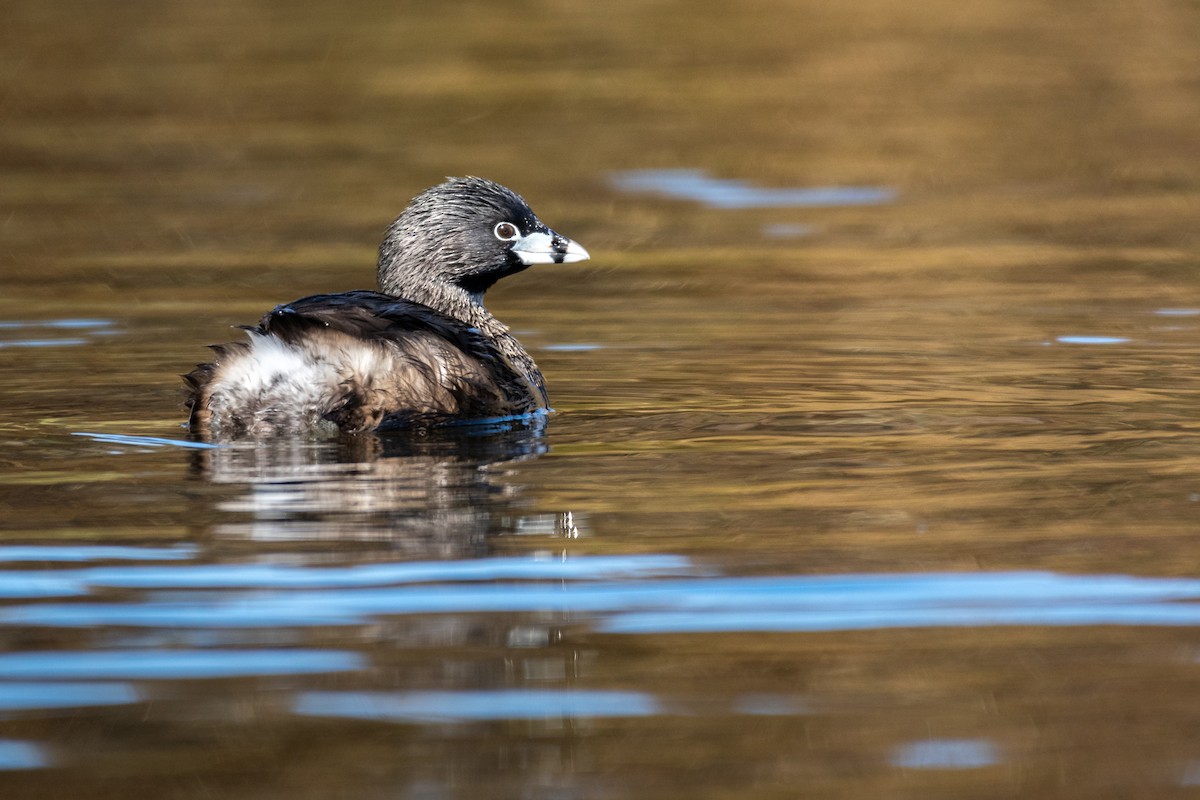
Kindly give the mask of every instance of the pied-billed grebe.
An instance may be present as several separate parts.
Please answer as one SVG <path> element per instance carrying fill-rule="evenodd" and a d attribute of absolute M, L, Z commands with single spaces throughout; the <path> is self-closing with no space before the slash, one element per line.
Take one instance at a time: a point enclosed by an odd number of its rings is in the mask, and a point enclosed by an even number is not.
<path fill-rule="evenodd" d="M 470 177 L 451 179 L 418 195 L 388 229 L 378 254 L 377 275 L 380 292 L 358 291 L 311 296 L 275 308 L 248 330 L 249 341 L 213 346 L 217 358 L 186 375 L 191 430 L 202 436 L 261 436 L 333 428 L 357 432 L 529 414 L 548 406 L 542 374 L 521 344 L 482 304 L 484 292 L 498 280 L 535 264 L 576 262 L 589 258 L 586 249 L 546 227 L 519 195 L 492 181 Z"/>

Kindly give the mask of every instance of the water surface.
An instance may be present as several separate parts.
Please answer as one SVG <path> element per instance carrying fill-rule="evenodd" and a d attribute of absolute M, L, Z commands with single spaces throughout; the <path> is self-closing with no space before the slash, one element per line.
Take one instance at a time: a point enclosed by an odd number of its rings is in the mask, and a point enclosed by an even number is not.
<path fill-rule="evenodd" d="M 0 33 L 0 787 L 3 797 L 324 798 L 1183 797 L 1200 785 L 1200 279 L 1200 7 L 1176 0 L 1080 9 L 1027 2 L 669 4 L 405 7 L 358 0 L 338 5 L 211 2 L 96 6 L 10 2 Z M 487 300 L 542 365 L 556 412 L 544 419 L 432 434 L 207 445 L 186 438 L 178 376 L 275 304 L 311 293 L 370 287 L 379 234 L 413 194 L 451 173 L 487 175 L 520 191 L 548 223 L 587 246 L 591 262 L 534 269 L 504 281 Z"/>

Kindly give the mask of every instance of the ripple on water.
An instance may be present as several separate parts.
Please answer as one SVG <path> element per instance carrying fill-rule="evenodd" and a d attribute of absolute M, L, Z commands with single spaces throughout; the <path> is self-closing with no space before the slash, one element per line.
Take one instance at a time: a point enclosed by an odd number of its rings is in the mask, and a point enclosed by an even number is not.
<path fill-rule="evenodd" d="M 194 588 L 346 588 L 441 581 L 531 580 L 535 579 L 596 581 L 667 575 L 695 572 L 696 568 L 688 558 L 671 555 L 584 556 L 565 560 L 522 556 L 452 561 L 397 562 L 321 568 L 268 564 L 198 565 L 155 567 L 99 567 L 76 573 L 89 585 L 113 588 L 144 588 L 167 589 Z"/>
<path fill-rule="evenodd" d="M 1065 335 L 1056 337 L 1055 341 L 1065 344 L 1092 345 L 1106 345 L 1127 343 L 1132 340 L 1126 337 L 1090 335 Z"/>
<path fill-rule="evenodd" d="M 0 682 L 0 712 L 8 712 L 91 707 L 132 704 L 140 701 L 141 697 L 131 684 L 110 682 L 29 682 L 25 681 L 11 682 Z"/>
<path fill-rule="evenodd" d="M 20 770 L 44 768 L 50 766 L 52 762 L 48 754 L 43 746 L 34 742 L 6 739 L 0 739 L 0 770 Z"/>
<path fill-rule="evenodd" d="M 10 340 L 0 341 L 0 349 L 19 348 L 35 348 L 50 347 L 77 346 L 87 344 L 89 340 L 80 338 L 60 338 L 56 339 L 32 339 Z"/>
<path fill-rule="evenodd" d="M 67 573 L 58 573 L 16 571 L 12 572 L 0 572 L 0 599 L 20 599 L 57 598 L 85 595 L 90 592 L 77 577 Z M 9 610 L 21 607 L 11 607 Z"/>
<path fill-rule="evenodd" d="M 1186 787 L 1200 787 L 1200 760 L 1187 764 L 1180 779 L 1179 784 Z"/>
<path fill-rule="evenodd" d="M 544 345 L 540 348 L 545 351 L 556 352 L 588 352 L 603 349 L 604 345 L 587 343 L 562 343 Z"/>
<path fill-rule="evenodd" d="M 764 225 L 762 230 L 765 236 L 778 239 L 801 238 L 811 236 L 816 232 L 816 228 L 811 225 L 787 223 L 775 223 Z"/>
<path fill-rule="evenodd" d="M 795 632 L 881 629 L 911 627 L 1074 626 L 1200 626 L 1200 604 L 1185 601 L 1200 599 L 1200 579 L 1013 573 L 874 574 L 827 576 L 712 577 L 679 556 L 623 556 L 557 561 L 515 558 L 420 564 L 398 563 L 339 568 L 315 568 L 269 565 L 121 566 L 37 572 L 35 578 L 48 584 L 42 595 L 112 589 L 190 590 L 194 594 L 147 594 L 138 602 L 27 603 L 0 608 L 0 624 L 57 627 L 131 626 L 206 629 L 363 624 L 381 615 L 532 612 L 565 614 L 604 633 L 634 634 L 766 631 Z M 0 573 L 0 589 L 21 589 L 26 572 Z"/>
<path fill-rule="evenodd" d="M 97 336 L 112 335 L 114 321 L 102 319 L 66 318 L 40 321 L 0 320 L 0 333 L 21 332 L 27 334 L 22 337 L 20 333 L 11 338 L 7 335 L 0 339 L 0 349 L 15 348 L 31 348 L 77 346 L 88 344 Z M 75 336 L 47 336 L 38 332 L 71 331 Z"/>
<path fill-rule="evenodd" d="M 22 652 L 0 654 L 0 679 L 60 680 L 155 679 L 202 679 L 343 672 L 360 670 L 366 665 L 359 654 L 345 651 L 288 649 L 270 650 L 213 649 L 209 650 L 138 650 L 119 650 Z"/>
<path fill-rule="evenodd" d="M 991 741 L 980 739 L 932 739 L 908 743 L 900 746 L 893 752 L 892 763 L 897 766 L 912 769 L 940 769 L 944 770 L 971 769 L 992 766 L 1000 762 L 998 750 Z"/>
<path fill-rule="evenodd" d="M 662 712 L 656 697 L 642 692 L 589 690 L 506 690 L 475 691 L 379 692 L 309 692 L 301 694 L 294 703 L 293 710 L 300 715 L 400 722 L 443 722 L 521 719 L 628 717 L 651 716 Z"/>
<path fill-rule="evenodd" d="M 87 432 L 73 432 L 72 435 L 90 438 L 98 442 L 113 444 L 119 444 L 145 448 L 177 447 L 184 449 L 219 449 L 221 445 L 186 440 L 134 435 Z"/>
<path fill-rule="evenodd" d="M 0 562 L 69 562 L 92 561 L 140 561 L 183 560 L 194 558 L 198 552 L 198 548 L 191 546 L 175 546 L 162 548 L 108 545 L 0 545 Z M 4 576 L 0 572 L 0 586 Z"/>
<path fill-rule="evenodd" d="M 744 181 L 712 178 L 700 169 L 669 169 L 665 170 L 634 170 L 615 173 L 610 180 L 617 189 L 628 192 L 656 194 L 673 198 L 696 201 L 713 208 L 726 209 L 779 208 L 786 207 L 839 207 L 883 204 L 894 201 L 897 194 L 895 190 L 883 187 L 817 187 L 767 188 L 755 187 Z"/>

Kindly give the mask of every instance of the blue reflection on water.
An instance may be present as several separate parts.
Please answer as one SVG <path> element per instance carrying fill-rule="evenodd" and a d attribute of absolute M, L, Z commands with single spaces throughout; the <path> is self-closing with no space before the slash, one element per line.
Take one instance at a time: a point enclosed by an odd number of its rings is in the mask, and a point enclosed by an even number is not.
<path fill-rule="evenodd" d="M 1144 625 L 1200 626 L 1200 603 L 1177 601 L 1200 600 L 1200 579 L 1119 576 L 1067 576 L 1050 573 L 994 573 L 824 576 L 644 578 L 687 569 L 689 561 L 674 557 L 600 557 L 555 561 L 504 559 L 418 564 L 388 564 L 329 570 L 271 566 L 102 567 L 37 575 L 71 587 L 234 588 L 269 586 L 270 590 L 151 595 L 132 603 L 33 603 L 0 608 L 0 624 L 72 627 L 115 625 L 150 627 L 217 628 L 359 624 L 379 615 L 489 612 L 549 612 L 591 619 L 596 630 L 613 633 L 860 630 L 904 627 Z M 430 580 L 498 581 L 508 579 L 514 582 L 384 586 Z M 0 573 L 0 591 L 12 579 L 29 573 Z"/>
<path fill-rule="evenodd" d="M 987 767 L 999 763 L 1000 759 L 996 747 L 990 741 L 978 739 L 934 739 L 908 743 L 897 748 L 892 757 L 892 763 L 897 766 L 914 769 L 969 769 Z"/>
<path fill-rule="evenodd" d="M 287 649 L 269 650 L 240 650 L 236 649 L 208 650 L 139 650 L 122 650 L 22 652 L 0 654 L 0 679 L 62 680 L 85 679 L 194 679 L 343 672 L 361 670 L 365 665 L 360 655 L 345 651 Z"/>
<path fill-rule="evenodd" d="M 24 741 L 5 739 L 0 739 L 0 770 L 18 770 L 44 768 L 50 766 L 51 760 L 43 747 L 38 744 Z"/>
<path fill-rule="evenodd" d="M 71 435 L 87 437 L 99 442 L 152 448 L 165 447 L 176 447 L 186 449 L 219 449 L 221 445 L 185 440 L 133 435 L 85 432 L 75 432 Z"/>
<path fill-rule="evenodd" d="M 650 694 L 627 691 L 549 690 L 486 690 L 482 691 L 440 691 L 391 693 L 369 692 L 309 692 L 301 694 L 294 703 L 293 710 L 301 715 L 387 721 L 440 722 L 520 719 L 533 720 L 542 719 L 650 716 L 661 713 L 660 703 Z"/>
<path fill-rule="evenodd" d="M 544 430 L 547 417 L 551 413 L 551 409 L 539 409 L 522 414 L 483 418 L 466 418 L 446 423 L 444 427 L 459 430 L 471 436 L 485 437 L 516 430 L 525 430 L 540 431 Z"/>
<path fill-rule="evenodd" d="M 112 320 L 102 319 L 66 318 L 54 320 L 34 321 L 0 320 L 0 330 L 40 328 L 63 329 L 90 329 L 107 328 L 114 324 Z"/>
<path fill-rule="evenodd" d="M 627 556 L 590 556 L 563 560 L 522 556 L 453 561 L 400 562 L 324 568 L 253 564 L 223 565 L 192 565 L 185 567 L 100 567 L 68 573 L 90 585 L 123 588 L 274 588 L 279 587 L 326 588 L 374 586 L 438 581 L 545 580 L 606 580 L 667 575 L 694 572 L 696 568 L 688 558 L 671 555 L 631 555 Z"/>
<path fill-rule="evenodd" d="M 67 319 L 51 320 L 44 323 L 45 327 L 71 329 L 85 329 L 106 328 L 113 325 L 112 320 L 100 319 L 75 319 L 69 318 Z"/>
<path fill-rule="evenodd" d="M 702 616 L 693 613 L 651 612 L 633 612 L 612 617 L 599 625 L 600 630 L 613 633 L 721 632 L 752 631 L 809 632 L 859 630 L 914 627 L 1070 626 L 1122 625 L 1133 626 L 1200 626 L 1200 607 L 1188 605 L 1140 604 L 1109 606 L 1087 604 L 1047 608 L 1019 607 L 993 609 L 971 608 L 910 608 L 839 611 L 761 610 L 754 612 L 711 612 Z"/>
<path fill-rule="evenodd" d="M 0 341 L 0 348 L 33 348 L 63 346 L 77 346 L 87 344 L 88 340 L 77 338 L 63 338 L 59 339 L 32 339 Z"/>
<path fill-rule="evenodd" d="M 0 682 L 0 711 L 6 712 L 121 705 L 139 702 L 141 698 L 134 687 L 126 683 L 34 682 Z"/>
<path fill-rule="evenodd" d="M 52 331 L 71 331 L 93 336 L 103 334 L 111 334 L 112 321 L 100 319 L 78 319 L 69 318 L 53 320 L 35 321 L 0 320 L 0 331 L 29 331 L 33 330 Z M 89 343 L 91 339 L 78 337 L 68 338 L 47 338 L 35 336 L 31 338 L 0 340 L 0 349 L 9 348 L 34 348 L 84 345 Z"/>
<path fill-rule="evenodd" d="M 339 608 L 324 608 L 317 604 L 298 602 L 296 597 L 242 598 L 231 602 L 207 601 L 199 598 L 186 601 L 166 601 L 155 599 L 145 603 L 82 603 L 33 605 L 0 610 L 0 624 L 84 628 L 103 626 L 120 626 L 150 628 L 209 628 L 214 629 L 300 627 L 359 624 L 367 620 L 361 613 Z"/>
<path fill-rule="evenodd" d="M 816 231 L 815 227 L 811 225 L 788 223 L 775 223 L 763 225 L 763 234 L 770 238 L 798 238 L 810 236 Z"/>
<path fill-rule="evenodd" d="M 66 562 L 120 560 L 141 560 L 150 561 L 191 559 L 197 555 L 198 548 L 191 546 L 177 546 L 164 548 L 102 545 L 0 545 L 0 562 Z M 0 592 L 3 591 L 3 578 L 11 579 L 16 575 L 0 573 Z"/>
<path fill-rule="evenodd" d="M 1163 626 L 1200 625 L 1200 605 L 1173 601 L 1200 599 L 1200 580 L 1141 578 L 1129 576 L 1064 576 L 1047 573 L 986 573 L 982 574 L 898 575 L 765 579 L 752 579 L 740 586 L 714 581 L 687 599 L 662 608 L 621 611 L 598 622 L 599 630 L 615 633 L 860 630 L 907 627 L 1145 625 Z"/>
<path fill-rule="evenodd" d="M 727 209 L 744 209 L 778 207 L 834 207 L 872 205 L 892 202 L 897 194 L 894 190 L 881 187 L 857 187 L 765 188 L 754 187 L 743 181 L 711 178 L 703 170 L 685 169 L 637 170 L 614 173 L 612 183 L 619 190 L 630 192 L 652 193 L 675 198 L 697 201 L 714 208 Z"/>
<path fill-rule="evenodd" d="M 1066 344 L 1099 345 L 1118 344 L 1127 343 L 1131 340 L 1125 337 L 1105 336 L 1070 335 L 1056 337 L 1056 341 Z"/>
<path fill-rule="evenodd" d="M 65 572 L 0 572 L 0 599 L 27 599 L 53 597 L 64 597 L 84 595 L 89 593 L 88 589 L 75 573 Z"/>
<path fill-rule="evenodd" d="M 556 352 L 587 352 L 601 349 L 605 346 L 599 344 L 581 343 L 571 344 L 562 343 L 558 344 L 550 344 L 544 345 L 540 348 L 545 351 Z"/>

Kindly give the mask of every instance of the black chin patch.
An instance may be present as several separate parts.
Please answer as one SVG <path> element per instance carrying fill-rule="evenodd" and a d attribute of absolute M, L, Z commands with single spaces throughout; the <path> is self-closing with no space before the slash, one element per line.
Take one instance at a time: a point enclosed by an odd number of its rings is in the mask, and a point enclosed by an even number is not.
<path fill-rule="evenodd" d="M 482 295 L 495 283 L 501 279 L 527 269 L 529 265 L 524 264 L 521 260 L 512 256 L 505 268 L 463 276 L 456 281 L 457 285 L 469 294 Z"/>

